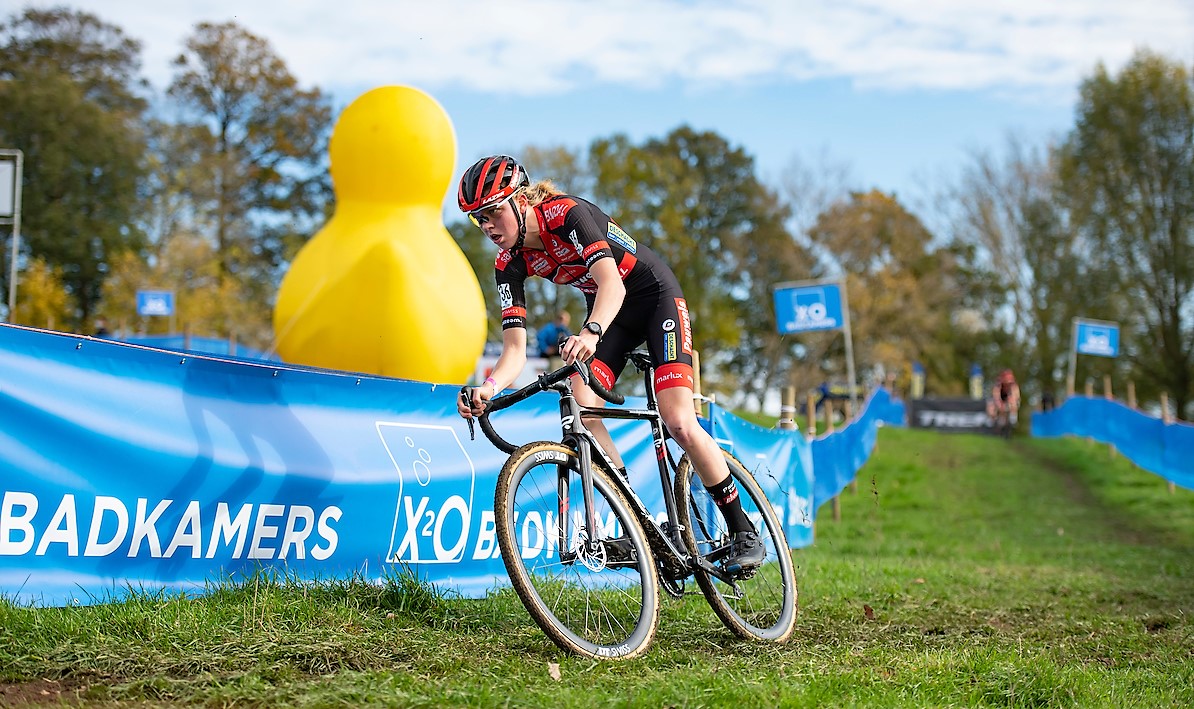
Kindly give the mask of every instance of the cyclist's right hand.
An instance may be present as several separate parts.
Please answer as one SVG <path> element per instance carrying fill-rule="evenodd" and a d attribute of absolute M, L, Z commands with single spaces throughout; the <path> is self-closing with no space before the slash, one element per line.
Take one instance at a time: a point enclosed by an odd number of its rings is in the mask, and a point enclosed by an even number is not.
<path fill-rule="evenodd" d="M 480 386 L 462 388 L 460 395 L 457 400 L 458 414 L 466 419 L 481 415 L 485 410 L 487 402 L 493 398 L 495 392 L 492 385 L 484 384 Z"/>

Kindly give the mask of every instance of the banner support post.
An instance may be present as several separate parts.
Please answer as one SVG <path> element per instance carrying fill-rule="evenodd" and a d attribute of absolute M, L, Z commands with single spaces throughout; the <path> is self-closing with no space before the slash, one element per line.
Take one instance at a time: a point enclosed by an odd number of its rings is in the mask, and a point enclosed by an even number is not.
<path fill-rule="evenodd" d="M 1072 318 L 1071 337 L 1069 356 L 1069 364 L 1067 377 L 1066 394 L 1067 399 L 1074 397 L 1075 387 L 1077 348 L 1077 338 L 1078 318 Z"/>
<path fill-rule="evenodd" d="M 11 219 L 6 221 L 10 221 L 13 226 L 9 273 L 8 313 L 7 322 L 12 322 L 15 305 L 17 285 L 17 262 L 19 254 L 23 171 L 23 152 L 18 149 L 5 149 L 0 151 L 0 156 L 13 158 L 14 164 L 14 173 L 13 200 Z"/>
<path fill-rule="evenodd" d="M 843 327 L 845 338 L 847 365 L 847 374 L 849 381 L 850 399 L 853 411 L 857 411 L 857 387 L 850 320 L 850 314 L 848 302 L 848 296 L 845 277 L 839 280 L 842 303 Z"/>

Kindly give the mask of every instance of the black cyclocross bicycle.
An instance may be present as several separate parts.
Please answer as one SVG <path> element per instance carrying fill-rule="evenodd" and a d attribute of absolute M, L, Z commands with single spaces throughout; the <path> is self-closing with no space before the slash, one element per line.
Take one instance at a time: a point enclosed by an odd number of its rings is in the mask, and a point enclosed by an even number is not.
<path fill-rule="evenodd" d="M 781 523 L 751 472 L 729 452 L 724 453 L 744 508 L 764 541 L 767 555 L 761 567 L 730 574 L 720 565 L 730 549 L 730 532 L 687 456 L 673 460 L 653 386 L 654 368 L 645 352 L 632 352 L 628 358 L 645 377 L 647 409 L 591 408 L 580 406 L 572 393 L 570 376 L 577 373 L 610 403 L 624 404 L 623 396 L 603 389 L 583 363 L 575 363 L 543 375 L 526 387 L 491 400 L 478 420 L 489 441 L 509 455 L 496 483 L 494 513 L 500 550 L 514 589 L 540 628 L 563 650 L 593 658 L 631 658 L 645 653 L 656 634 L 660 610 L 660 588 L 673 597 L 684 596 L 686 579 L 694 578 L 717 616 L 738 636 L 782 643 L 791 635 L 797 612 L 797 590 L 792 560 Z M 665 509 L 659 520 L 651 514 L 583 423 L 582 416 L 647 421 L 651 426 Z M 536 441 L 516 448 L 493 429 L 491 415 L 547 389 L 559 393 L 561 441 Z"/>
<path fill-rule="evenodd" d="M 1012 420 L 1012 410 L 1009 402 L 996 399 L 995 404 L 994 426 L 997 434 L 1006 440 L 1011 438 L 1014 430 L 1014 424 Z"/>

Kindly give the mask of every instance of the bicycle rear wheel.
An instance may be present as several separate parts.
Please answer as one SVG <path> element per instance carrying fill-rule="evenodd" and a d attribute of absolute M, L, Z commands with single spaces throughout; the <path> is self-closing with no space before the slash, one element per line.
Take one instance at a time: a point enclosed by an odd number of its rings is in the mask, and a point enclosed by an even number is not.
<path fill-rule="evenodd" d="M 742 638 L 783 642 L 792 634 L 797 613 L 797 588 L 791 554 L 781 525 L 765 495 L 750 472 L 731 454 L 723 450 L 744 510 L 755 526 L 766 547 L 766 559 L 758 569 L 727 582 L 699 569 L 695 571 L 695 579 L 715 613 L 730 630 Z M 716 565 L 727 553 L 730 535 L 725 521 L 686 455 L 679 462 L 675 483 L 679 519 L 685 544 L 692 555 L 700 555 Z"/>
<path fill-rule="evenodd" d="M 656 634 L 659 616 L 659 591 L 654 558 L 637 518 L 604 469 L 593 465 L 594 510 L 599 529 L 587 530 L 583 492 L 576 453 L 557 442 L 534 442 L 513 452 L 498 477 L 494 506 L 497 537 L 505 565 L 514 588 L 536 623 L 557 645 L 567 651 L 592 658 L 632 658 L 645 652 Z"/>

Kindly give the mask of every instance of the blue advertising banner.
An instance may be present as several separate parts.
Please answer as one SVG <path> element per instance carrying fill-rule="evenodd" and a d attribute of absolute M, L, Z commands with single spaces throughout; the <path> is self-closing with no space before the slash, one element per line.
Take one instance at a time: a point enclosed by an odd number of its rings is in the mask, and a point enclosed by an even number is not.
<path fill-rule="evenodd" d="M 878 428 L 883 425 L 903 425 L 906 416 L 904 404 L 893 401 L 886 390 L 878 389 L 868 399 L 860 416 L 838 431 L 816 438 L 811 442 L 812 464 L 814 471 L 814 509 L 819 510 L 821 506 L 839 494 L 856 476 L 869 457 L 875 446 Z"/>
<path fill-rule="evenodd" d="M 778 332 L 784 334 L 811 331 L 841 329 L 844 325 L 844 319 L 840 284 L 832 282 L 821 282 L 814 284 L 795 284 L 788 286 L 777 286 L 773 294 Z"/>
<path fill-rule="evenodd" d="M 174 314 L 174 295 L 173 291 L 151 290 L 138 290 L 136 294 L 137 314 L 144 316 L 169 316 Z"/>
<path fill-rule="evenodd" d="M 397 564 L 452 593 L 477 598 L 508 582 L 497 545 L 492 503 L 496 476 L 506 457 L 482 437 L 472 441 L 454 406 L 459 387 L 168 350 L 0 324 L 0 595 L 17 603 L 39 605 L 90 604 L 120 597 L 133 588 L 204 592 L 213 583 L 267 569 L 296 578 L 385 578 Z M 755 474 L 786 522 L 791 546 L 811 543 L 813 471 L 809 445 L 798 432 L 762 430 L 714 407 L 709 427 Z M 650 430 L 642 421 L 607 421 L 640 498 L 658 516 L 664 512 Z M 513 442 L 559 438 L 558 401 L 553 394 L 540 394 L 494 416 L 494 426 Z M 867 453 L 850 450 L 850 471 Z M 874 433 L 857 430 L 867 451 Z M 873 405 L 879 393 L 864 415 L 878 417 L 884 409 Z M 887 412 L 902 417 L 902 405 L 888 403 Z M 643 408 L 641 398 L 625 406 Z"/>
<path fill-rule="evenodd" d="M 51 604 L 90 602 L 132 587 L 202 588 L 208 580 L 267 566 L 302 577 L 358 575 L 380 579 L 388 566 L 401 563 L 463 595 L 482 594 L 506 578 L 498 555 L 492 511 L 494 480 L 506 457 L 483 438 L 470 442 L 465 424 L 454 412 L 458 388 L 291 366 L 193 356 L 97 339 L 0 326 L 0 538 L 0 593 L 28 602 Z M 558 406 L 553 396 L 539 395 L 493 418 L 514 442 L 558 437 Z M 650 507 L 664 508 L 651 494 L 655 459 L 646 425 L 622 420 L 609 426 Z"/>
<path fill-rule="evenodd" d="M 1078 354 L 1092 355 L 1113 358 L 1118 356 L 1119 346 L 1119 324 L 1109 322 L 1075 319 L 1076 329 L 1076 350 Z"/>
<path fill-rule="evenodd" d="M 243 359 L 281 361 L 277 354 L 267 353 L 223 338 L 177 335 L 140 335 L 124 336 L 119 334 L 103 336 L 109 339 L 113 339 L 132 344 L 154 348 L 205 354 L 235 357 Z"/>
<path fill-rule="evenodd" d="M 1040 437 L 1051 437 L 1073 435 L 1091 438 L 1100 442 L 1112 444 L 1121 453 L 1140 467 L 1185 488 L 1194 489 L 1194 426 L 1184 422 L 1166 423 L 1115 401 L 1078 396 L 1067 399 L 1062 406 L 1047 412 L 1035 412 L 1032 417 L 1032 435 Z"/>
<path fill-rule="evenodd" d="M 765 429 L 734 416 L 715 404 L 710 404 L 709 428 L 714 438 L 750 470 L 771 502 L 784 527 L 788 543 L 793 547 L 805 546 L 813 542 L 813 465 L 810 445 L 800 432 L 792 430 Z"/>

